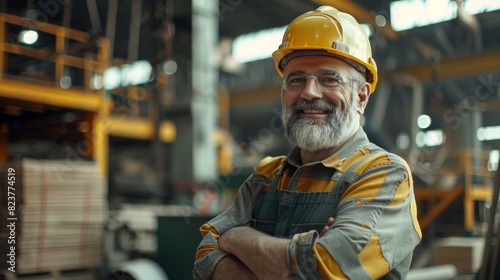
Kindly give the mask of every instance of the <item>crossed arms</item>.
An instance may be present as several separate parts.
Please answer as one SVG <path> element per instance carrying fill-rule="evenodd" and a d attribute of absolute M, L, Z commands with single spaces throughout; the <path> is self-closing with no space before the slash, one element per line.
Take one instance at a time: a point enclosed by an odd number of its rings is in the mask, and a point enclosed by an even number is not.
<path fill-rule="evenodd" d="M 253 203 L 268 182 L 265 177 L 255 174 L 248 179 L 242 187 L 230 208 L 200 228 L 204 238 L 198 249 L 194 272 L 194 279 L 288 279 L 297 275 L 301 278 L 306 278 L 308 273 L 314 274 L 316 279 L 334 277 L 359 279 L 366 278 L 379 278 L 403 263 L 402 274 L 409 264 L 414 247 L 418 244 L 421 234 L 416 223 L 416 212 L 410 179 L 407 172 L 403 168 L 386 165 L 379 168 L 379 172 L 371 172 L 350 187 L 337 209 L 334 224 L 319 238 L 318 232 L 307 232 L 294 235 L 292 239 L 272 237 L 246 226 L 251 217 Z M 381 187 L 373 182 L 381 182 L 384 186 L 384 191 L 374 191 Z M 392 174 L 388 178 L 380 174 Z"/>
<path fill-rule="evenodd" d="M 291 275 L 290 260 L 291 258 L 289 250 L 291 239 L 276 238 L 260 232 L 249 227 L 236 227 L 229 230 L 218 239 L 219 249 L 230 254 L 222 259 L 216 267 L 212 275 L 211 279 L 215 280 L 222 279 L 291 279 Z M 330 218 L 327 222 L 320 236 L 326 232 L 333 223 L 334 219 Z"/>

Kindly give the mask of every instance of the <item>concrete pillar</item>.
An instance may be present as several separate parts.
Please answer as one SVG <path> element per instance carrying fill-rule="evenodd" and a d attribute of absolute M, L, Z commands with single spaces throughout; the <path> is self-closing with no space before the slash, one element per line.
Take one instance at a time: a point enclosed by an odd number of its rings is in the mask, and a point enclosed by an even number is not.
<path fill-rule="evenodd" d="M 218 68 L 214 61 L 215 53 L 218 42 L 218 0 L 192 0 L 192 95 L 191 106 L 193 137 L 193 179 L 198 182 L 206 182 L 214 179 L 217 175 L 217 165 L 216 148 L 214 138 L 214 134 L 217 124 L 217 116 Z"/>

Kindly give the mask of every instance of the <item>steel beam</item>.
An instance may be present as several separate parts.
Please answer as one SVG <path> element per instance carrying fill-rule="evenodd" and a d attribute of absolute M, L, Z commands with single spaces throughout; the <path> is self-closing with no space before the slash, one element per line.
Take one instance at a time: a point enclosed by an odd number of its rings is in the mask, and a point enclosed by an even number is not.
<path fill-rule="evenodd" d="M 86 1 L 89 15 L 92 26 L 92 28 L 96 34 L 100 34 L 102 31 L 102 26 L 100 21 L 98 8 L 95 0 L 88 0 Z M 132 1 L 135 2 L 137 1 Z"/>
<path fill-rule="evenodd" d="M 131 16 L 129 32 L 129 38 L 128 45 L 127 58 L 129 62 L 135 62 L 138 58 L 139 52 L 140 29 L 141 25 L 142 5 L 142 0 L 132 0 Z"/>
<path fill-rule="evenodd" d="M 417 201 L 421 201 L 424 199 L 428 199 L 429 195 L 431 199 L 440 198 L 439 202 L 431 207 L 423 216 L 419 217 L 419 223 L 422 230 L 425 230 L 430 223 L 441 214 L 465 191 L 460 187 L 456 187 L 445 191 L 426 193 L 425 189 L 421 190 L 417 188 L 415 190 L 415 194 Z M 422 191 L 422 194 L 419 192 Z"/>
<path fill-rule="evenodd" d="M 360 23 L 374 23 L 376 14 L 368 10 L 362 6 L 352 1 L 348 0 L 311 0 L 320 5 L 328 5 L 334 7 L 343 12 L 350 14 Z M 379 27 L 382 33 L 389 38 L 393 40 L 399 40 L 400 34 L 392 29 L 389 24 L 382 27 Z"/>
<path fill-rule="evenodd" d="M 108 39 L 110 43 L 110 51 L 109 56 L 112 60 L 114 53 L 115 34 L 116 32 L 116 21 L 118 10 L 118 0 L 110 0 L 108 1 L 108 5 L 106 28 L 106 32 L 105 34 Z"/>
<path fill-rule="evenodd" d="M 32 21 L 25 18 L 20 17 L 8 14 L 1 14 L 0 17 L 1 21 L 17 25 L 36 29 L 52 34 L 56 35 L 60 30 L 64 30 L 63 32 L 67 38 L 78 41 L 83 42 L 87 42 L 89 39 L 89 34 L 81 31 L 66 28 L 56 25 L 45 22 L 39 21 Z"/>
<path fill-rule="evenodd" d="M 459 78 L 476 76 L 481 74 L 498 72 L 500 68 L 500 49 L 495 51 L 477 54 L 465 57 L 461 57 L 453 58 L 441 61 L 439 66 L 440 72 L 440 78 L 443 80 L 450 80 Z M 265 88 L 236 93 L 231 94 L 231 106 L 237 106 L 264 102 L 279 101 L 280 97 L 280 85 L 270 86 Z M 392 73 L 402 73 L 411 75 L 424 82 L 431 80 L 434 72 L 432 64 L 415 65 L 406 67 L 402 67 L 388 73 L 382 73 L 379 82 L 383 81 L 383 76 L 388 76 Z M 493 108 L 498 108 L 498 101 L 493 104 L 488 104 Z"/>
<path fill-rule="evenodd" d="M 498 72 L 500 68 L 500 50 L 496 50 L 494 51 L 481 53 L 474 55 L 463 57 L 459 57 L 443 60 L 439 63 L 439 73 L 442 80 L 454 79 L 458 78 L 474 76 L 486 73 Z M 428 63 L 422 65 L 403 67 L 395 70 L 394 73 L 405 73 L 413 76 L 423 81 L 427 81 L 433 78 L 435 72 L 432 64 Z"/>
<path fill-rule="evenodd" d="M 128 138 L 142 140 L 152 140 L 155 134 L 153 121 L 144 118 L 140 119 L 122 118 L 115 116 L 109 116 L 105 121 L 105 126 L 107 129 L 109 135 L 112 136 Z M 160 125 L 159 137 L 161 141 L 166 143 L 170 143 L 174 141 L 176 137 L 176 130 L 175 126 L 172 122 L 166 121 L 162 121 Z"/>
<path fill-rule="evenodd" d="M 0 97 L 24 101 L 65 108 L 96 112 L 100 110 L 101 102 L 108 102 L 107 100 L 103 100 L 97 93 L 89 93 L 78 90 L 66 89 L 66 90 L 50 86 L 42 86 L 30 83 L 19 81 L 15 81 L 10 79 L 4 78 L 0 84 Z"/>

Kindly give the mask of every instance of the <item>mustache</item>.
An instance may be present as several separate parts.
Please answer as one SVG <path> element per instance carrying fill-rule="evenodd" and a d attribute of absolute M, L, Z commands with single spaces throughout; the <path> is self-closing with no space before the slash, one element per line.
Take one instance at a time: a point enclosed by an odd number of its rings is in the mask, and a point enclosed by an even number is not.
<path fill-rule="evenodd" d="M 293 112 L 298 112 L 307 109 L 317 109 L 324 110 L 331 114 L 335 112 L 338 108 L 335 106 L 323 100 L 318 99 L 308 100 L 301 99 L 292 105 L 290 108 Z"/>

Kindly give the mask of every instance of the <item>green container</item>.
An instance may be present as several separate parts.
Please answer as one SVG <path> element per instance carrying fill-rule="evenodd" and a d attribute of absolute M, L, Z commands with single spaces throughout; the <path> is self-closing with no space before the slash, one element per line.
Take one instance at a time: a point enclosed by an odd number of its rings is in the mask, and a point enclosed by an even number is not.
<path fill-rule="evenodd" d="M 158 241 L 157 262 L 164 270 L 170 280 L 182 280 L 193 279 L 192 273 L 196 250 L 202 239 L 199 229 L 199 227 L 214 217 L 181 217 L 163 216 L 158 218 L 158 224 L 157 235 Z"/>

